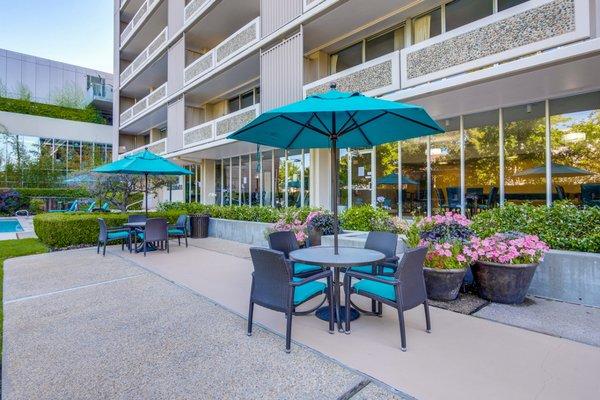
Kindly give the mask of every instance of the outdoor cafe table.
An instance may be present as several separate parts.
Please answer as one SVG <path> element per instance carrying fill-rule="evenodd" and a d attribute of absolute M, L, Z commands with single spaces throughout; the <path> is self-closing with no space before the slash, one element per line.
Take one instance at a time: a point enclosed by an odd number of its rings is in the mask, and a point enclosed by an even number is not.
<path fill-rule="evenodd" d="M 385 260 L 385 256 L 382 252 L 361 248 L 343 247 L 339 247 L 338 255 L 334 255 L 334 248 L 331 246 L 316 246 L 295 250 L 289 253 L 290 260 L 306 264 L 322 266 L 324 268 L 333 268 L 334 272 L 333 276 L 335 317 L 338 324 L 338 329 L 341 333 L 344 329 L 341 320 L 341 316 L 345 314 L 345 307 L 341 305 L 340 286 L 340 276 L 341 270 L 356 266 L 373 265 Z M 327 307 L 323 307 L 316 312 L 317 317 L 323 320 L 329 320 L 329 316 Z M 351 316 L 352 320 L 356 319 L 359 315 L 358 311 L 351 309 Z"/>
<path fill-rule="evenodd" d="M 127 228 L 131 231 L 141 230 L 145 230 L 146 222 L 129 222 L 124 224 L 123 223 L 123 227 Z M 137 244 L 137 240 L 135 240 L 135 238 L 138 236 L 134 236 L 134 237 L 135 243 L 135 248 L 134 249 L 136 253 L 140 252 L 142 250 L 143 242 L 139 245 Z M 150 251 L 155 250 L 155 247 L 151 244 L 149 244 L 149 249 Z"/>

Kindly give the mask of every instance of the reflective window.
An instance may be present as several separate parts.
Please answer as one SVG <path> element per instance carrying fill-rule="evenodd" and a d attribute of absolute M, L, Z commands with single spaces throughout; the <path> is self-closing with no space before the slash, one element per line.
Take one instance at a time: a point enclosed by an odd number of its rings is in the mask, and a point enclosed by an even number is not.
<path fill-rule="evenodd" d="M 509 8 L 525 2 L 528 0 L 497 0 L 498 2 L 498 11 L 502 11 Z"/>
<path fill-rule="evenodd" d="M 453 118 L 437 122 L 447 131 L 442 134 L 431 136 L 430 149 L 432 192 L 431 196 L 432 200 L 432 213 L 450 211 L 454 211 L 459 212 L 461 208 L 460 185 L 460 118 Z"/>
<path fill-rule="evenodd" d="M 250 155 L 251 159 L 249 175 L 250 175 L 250 205 L 260 205 L 260 161 L 261 154 L 254 153 Z"/>
<path fill-rule="evenodd" d="M 397 215 L 398 211 L 398 146 L 397 142 L 380 145 L 376 147 L 376 201 L 378 206 L 382 207 L 392 214 Z"/>
<path fill-rule="evenodd" d="M 407 180 L 402 182 L 402 214 L 405 216 L 418 215 L 425 215 L 427 212 L 427 138 L 416 138 L 401 142 L 401 158 L 402 176 Z"/>
<path fill-rule="evenodd" d="M 240 186 L 241 182 L 240 157 L 232 157 L 231 178 L 231 203 L 234 205 L 240 205 Z"/>
<path fill-rule="evenodd" d="M 368 61 L 400 49 L 404 47 L 404 26 L 375 37 L 366 40 L 365 47 L 365 61 Z"/>
<path fill-rule="evenodd" d="M 253 91 L 249 91 L 249 92 L 242 94 L 240 100 L 242 109 L 248 107 L 252 106 L 254 103 L 254 93 Z"/>
<path fill-rule="evenodd" d="M 223 204 L 228 205 L 232 204 L 231 188 L 232 182 L 231 183 L 232 174 L 231 159 L 223 159 L 224 164 L 223 173 Z"/>
<path fill-rule="evenodd" d="M 301 188 L 302 152 L 300 149 L 293 149 L 288 151 L 288 205 L 291 207 L 301 207 Z"/>
<path fill-rule="evenodd" d="M 438 8 L 426 14 L 413 19 L 412 24 L 412 31 L 413 43 L 418 43 L 440 34 L 441 32 L 441 8 Z"/>
<path fill-rule="evenodd" d="M 239 110 L 240 109 L 240 105 L 239 96 L 237 96 L 228 100 L 228 112 L 231 113 L 232 113 Z"/>
<path fill-rule="evenodd" d="M 214 194 L 215 194 L 214 198 L 215 204 L 222 204 L 223 185 L 222 170 L 223 160 L 216 160 L 215 165 L 215 190 Z M 209 193 L 210 198 L 211 197 Z M 210 202 L 210 200 L 207 201 Z"/>
<path fill-rule="evenodd" d="M 275 207 L 286 207 L 285 184 L 285 177 L 286 165 L 285 154 L 284 150 L 279 149 L 275 151 L 275 166 L 274 170 L 275 174 L 276 191 L 275 196 Z"/>
<path fill-rule="evenodd" d="M 372 151 L 371 147 L 366 149 L 352 149 L 351 153 L 352 196 L 352 205 L 358 205 L 371 204 L 372 180 L 372 166 L 371 162 L 372 158 Z"/>
<path fill-rule="evenodd" d="M 240 190 L 241 204 L 246 205 L 250 205 L 250 162 L 249 155 L 245 155 L 240 157 L 241 165 L 241 179 L 240 183 L 241 185 Z"/>
<path fill-rule="evenodd" d="M 465 188 L 468 206 L 471 211 L 475 211 L 492 207 L 498 203 L 499 187 L 499 114 L 498 109 L 486 112 L 464 116 L 465 140 Z"/>
<path fill-rule="evenodd" d="M 493 13 L 493 0 L 455 0 L 445 4 L 446 32 L 490 15 Z"/>
<path fill-rule="evenodd" d="M 545 188 L 545 105 L 543 101 L 535 104 L 524 105 L 503 109 L 505 158 L 505 199 L 512 202 L 530 202 L 544 205 L 546 201 Z"/>
<path fill-rule="evenodd" d="M 273 151 L 269 150 L 262 153 L 262 166 L 263 176 L 262 180 L 263 190 L 263 205 L 268 206 L 274 204 L 274 197 L 273 199 L 274 191 L 273 160 Z"/>
<path fill-rule="evenodd" d="M 303 206 L 309 206 L 310 202 L 310 169 L 311 157 L 310 150 L 304 150 L 304 157 L 303 155 L 304 161 L 304 202 Z"/>
<path fill-rule="evenodd" d="M 600 92 L 590 93 L 550 101 L 551 127 L 553 198 L 558 199 L 566 198 L 580 204 L 590 206 L 600 206 L 600 163 L 598 159 L 600 152 Z"/>
<path fill-rule="evenodd" d="M 362 47 L 362 41 L 331 55 L 330 58 L 330 73 L 333 74 L 344 70 L 357 65 L 361 64 L 363 62 Z"/>
<path fill-rule="evenodd" d="M 339 159 L 338 182 L 338 207 L 340 211 L 341 211 L 347 208 L 349 199 L 348 194 L 349 190 L 348 179 L 348 166 L 349 154 L 347 149 L 339 149 Z"/>

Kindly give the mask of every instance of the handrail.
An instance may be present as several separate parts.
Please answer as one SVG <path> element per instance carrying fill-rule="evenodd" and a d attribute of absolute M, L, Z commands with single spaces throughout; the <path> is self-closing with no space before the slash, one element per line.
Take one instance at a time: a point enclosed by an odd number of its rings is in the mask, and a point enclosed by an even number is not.
<path fill-rule="evenodd" d="M 120 114 L 120 127 L 132 120 L 137 116 L 151 107 L 162 100 L 167 98 L 167 81 L 164 84 L 154 90 L 153 91 Z"/>
<path fill-rule="evenodd" d="M 150 43 L 123 71 L 120 75 L 120 87 L 122 87 L 132 79 L 140 71 L 153 60 L 156 55 L 160 53 L 161 50 L 165 48 L 168 42 L 168 27 L 165 27 Z"/>
<path fill-rule="evenodd" d="M 159 2 L 161 0 L 146 0 L 142 4 L 129 23 L 123 30 L 120 35 L 120 45 L 122 46 L 133 34 L 141 25 L 146 16 L 150 13 Z"/>
<path fill-rule="evenodd" d="M 163 138 L 163 139 L 158 140 L 139 147 L 124 153 L 120 155 L 120 157 L 124 157 L 128 155 L 134 154 L 145 149 L 149 149 L 156 146 L 164 143 L 165 150 L 157 152 L 154 153 L 159 154 L 164 154 L 166 151 L 166 144 L 167 138 Z"/>

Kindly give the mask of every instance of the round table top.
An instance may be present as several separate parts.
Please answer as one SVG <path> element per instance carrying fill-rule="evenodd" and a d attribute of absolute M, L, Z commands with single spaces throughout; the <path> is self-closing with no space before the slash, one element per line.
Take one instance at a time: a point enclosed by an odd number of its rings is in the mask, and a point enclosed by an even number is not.
<path fill-rule="evenodd" d="M 126 227 L 135 227 L 133 228 L 140 227 L 145 227 L 146 223 L 147 222 L 130 222 L 122 224 L 124 225 L 122 226 Z"/>
<path fill-rule="evenodd" d="M 385 255 L 378 251 L 360 248 L 346 247 L 338 247 L 338 255 L 335 255 L 333 246 L 316 246 L 292 251 L 289 255 L 292 260 L 312 265 L 318 265 L 328 267 L 340 268 L 364 265 L 368 265 L 380 262 L 385 259 Z"/>

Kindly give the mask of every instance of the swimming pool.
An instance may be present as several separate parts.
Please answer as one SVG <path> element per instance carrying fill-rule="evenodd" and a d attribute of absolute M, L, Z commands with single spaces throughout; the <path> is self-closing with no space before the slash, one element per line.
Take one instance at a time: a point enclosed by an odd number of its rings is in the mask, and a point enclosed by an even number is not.
<path fill-rule="evenodd" d="M 23 229 L 20 224 L 18 220 L 14 219 L 0 219 L 0 232 L 4 233 L 9 232 L 19 232 L 23 231 Z"/>

